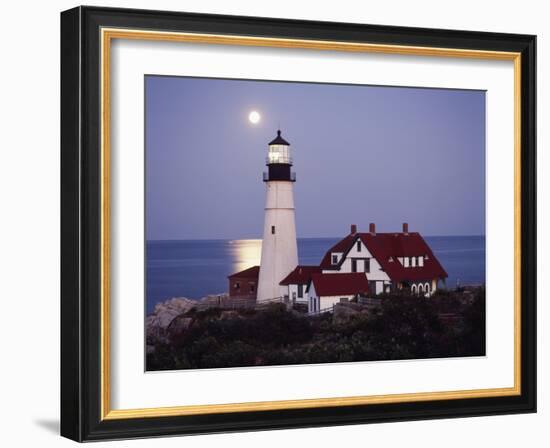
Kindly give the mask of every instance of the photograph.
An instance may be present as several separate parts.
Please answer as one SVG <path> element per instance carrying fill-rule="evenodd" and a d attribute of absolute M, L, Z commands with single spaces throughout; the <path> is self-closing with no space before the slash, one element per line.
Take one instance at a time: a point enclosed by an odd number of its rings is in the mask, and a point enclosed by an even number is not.
<path fill-rule="evenodd" d="M 191 77 L 147 74 L 144 81 L 145 175 L 145 371 L 200 369 L 486 356 L 486 91 L 480 90 Z"/>
<path fill-rule="evenodd" d="M 59 364 L 46 372 L 61 376 L 56 388 L 40 388 L 59 396 L 60 435 L 75 441 L 124 440 L 220 433 L 305 429 L 309 435 L 340 425 L 348 440 L 358 425 L 369 424 L 369 440 L 387 443 L 386 423 L 418 429 L 395 432 L 407 444 L 432 432 L 434 442 L 456 433 L 460 447 L 499 433 L 503 441 L 516 440 L 514 434 L 538 436 L 533 417 L 522 420 L 532 430 L 503 434 L 501 414 L 538 413 L 537 304 L 538 241 L 537 164 L 537 38 L 543 28 L 521 22 L 517 13 L 493 17 L 494 7 L 478 13 L 474 22 L 469 9 L 452 14 L 392 7 L 385 18 L 359 9 L 334 6 L 335 14 L 316 16 L 309 6 L 292 15 L 280 5 L 260 17 L 253 10 L 222 8 L 216 12 L 76 6 L 60 14 L 60 89 L 41 89 L 60 98 L 60 129 L 47 121 L 37 123 L 60 141 L 61 163 L 45 171 L 42 164 L 29 164 L 43 174 L 60 173 L 59 277 L 60 308 L 38 301 L 57 314 L 44 322 L 62 322 L 52 341 L 60 356 L 38 351 Z M 31 371 L 37 360 L 16 344 Z M 456 431 L 459 416 L 474 430 Z M 18 238 L 12 238 L 20 254 L 27 256 Z M 36 225 L 36 214 L 19 224 Z M 26 202 L 51 208 L 51 201 Z M 418 26 L 430 15 L 430 28 Z M 478 18 L 491 18 L 485 27 Z"/>

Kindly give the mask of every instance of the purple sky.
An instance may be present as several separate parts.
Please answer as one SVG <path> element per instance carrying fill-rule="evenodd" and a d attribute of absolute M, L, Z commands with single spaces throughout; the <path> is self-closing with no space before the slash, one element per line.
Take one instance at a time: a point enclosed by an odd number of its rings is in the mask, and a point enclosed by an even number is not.
<path fill-rule="evenodd" d="M 353 222 L 363 231 L 374 221 L 379 232 L 400 230 L 402 221 L 408 221 L 411 230 L 427 235 L 485 235 L 485 91 L 477 91 L 205 79 L 177 77 L 146 76 L 146 239 L 223 239 L 262 238 L 265 187 L 262 178 L 268 142 L 274 138 L 279 124 L 283 137 L 291 143 L 297 180 L 295 187 L 296 222 L 298 237 L 344 236 Z M 251 109 L 259 111 L 263 119 L 256 127 L 247 120 Z"/>

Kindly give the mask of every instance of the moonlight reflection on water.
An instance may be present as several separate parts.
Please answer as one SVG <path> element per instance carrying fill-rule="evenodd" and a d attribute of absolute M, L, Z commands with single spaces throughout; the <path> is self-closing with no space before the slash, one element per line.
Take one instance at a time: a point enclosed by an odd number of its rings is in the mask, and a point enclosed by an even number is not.
<path fill-rule="evenodd" d="M 261 239 L 249 239 L 245 240 L 233 240 L 229 241 L 229 246 L 228 251 L 233 261 L 233 268 L 232 266 L 233 273 L 238 272 L 253 266 L 260 264 L 262 241 Z"/>

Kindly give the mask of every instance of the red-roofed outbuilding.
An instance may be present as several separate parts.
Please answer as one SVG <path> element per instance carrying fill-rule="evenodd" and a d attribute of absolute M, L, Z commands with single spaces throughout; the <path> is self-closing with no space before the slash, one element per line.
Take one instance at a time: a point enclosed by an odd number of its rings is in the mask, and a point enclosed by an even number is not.
<path fill-rule="evenodd" d="M 254 266 L 228 276 L 229 284 L 229 295 L 231 298 L 246 299 L 256 299 L 259 273 L 260 266 Z"/>
<path fill-rule="evenodd" d="M 308 300 L 307 287 L 310 281 L 312 274 L 321 272 L 320 266 L 298 265 L 295 269 L 280 282 L 280 286 L 288 286 L 288 297 L 294 304 L 295 302 L 307 304 Z"/>
<path fill-rule="evenodd" d="M 309 302 L 309 313 L 316 313 L 326 311 L 331 311 L 333 306 L 337 303 L 347 302 L 359 296 L 366 296 L 369 291 L 369 282 L 366 273 L 313 273 L 308 288 Z"/>

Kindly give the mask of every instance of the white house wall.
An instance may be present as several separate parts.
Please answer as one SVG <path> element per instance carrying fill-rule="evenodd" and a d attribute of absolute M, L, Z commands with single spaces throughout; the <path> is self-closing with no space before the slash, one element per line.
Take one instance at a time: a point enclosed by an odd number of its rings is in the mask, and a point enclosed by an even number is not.
<path fill-rule="evenodd" d="M 353 244 L 353 246 L 350 250 L 347 255 L 347 257 L 356 258 L 373 258 L 372 254 L 370 252 L 362 241 L 361 242 L 361 246 L 362 250 L 361 251 L 357 251 L 357 243 L 358 239 L 356 239 Z"/>
<path fill-rule="evenodd" d="M 303 296 L 302 298 L 298 297 L 298 285 L 296 284 L 290 284 L 292 285 L 288 285 L 288 296 L 290 300 L 292 300 L 295 293 L 296 297 L 296 302 L 299 303 L 303 303 L 307 304 L 308 302 L 308 294 L 306 291 L 307 285 L 303 285 Z"/>
<path fill-rule="evenodd" d="M 320 297 L 320 310 L 328 310 L 332 311 L 332 309 L 331 309 L 335 304 L 340 303 L 341 299 L 344 298 L 350 300 L 355 296 L 353 295 L 342 295 L 340 296 L 324 296 Z"/>
<path fill-rule="evenodd" d="M 390 281 L 389 275 L 383 271 L 379 262 L 372 255 L 363 242 L 361 240 L 362 250 L 357 252 L 357 240 L 356 240 L 347 255 L 339 270 L 322 270 L 323 273 L 352 273 L 352 265 L 351 258 L 358 258 L 357 272 L 364 272 L 364 265 L 362 264 L 363 260 L 359 260 L 359 258 L 370 258 L 370 270 L 367 274 L 368 279 L 374 281 Z"/>
<path fill-rule="evenodd" d="M 314 311 L 313 301 L 317 299 L 317 295 L 313 283 L 311 283 L 308 292 L 308 313 L 313 313 Z"/>
<path fill-rule="evenodd" d="M 308 313 L 315 313 L 321 310 L 332 311 L 331 309 L 335 304 L 340 303 L 341 299 L 344 298 L 350 300 L 354 298 L 354 295 L 325 296 L 319 297 L 316 292 L 313 284 L 311 284 L 309 292 L 308 305 Z M 316 301 L 318 305 L 318 308 L 314 307 L 312 303 Z"/>

